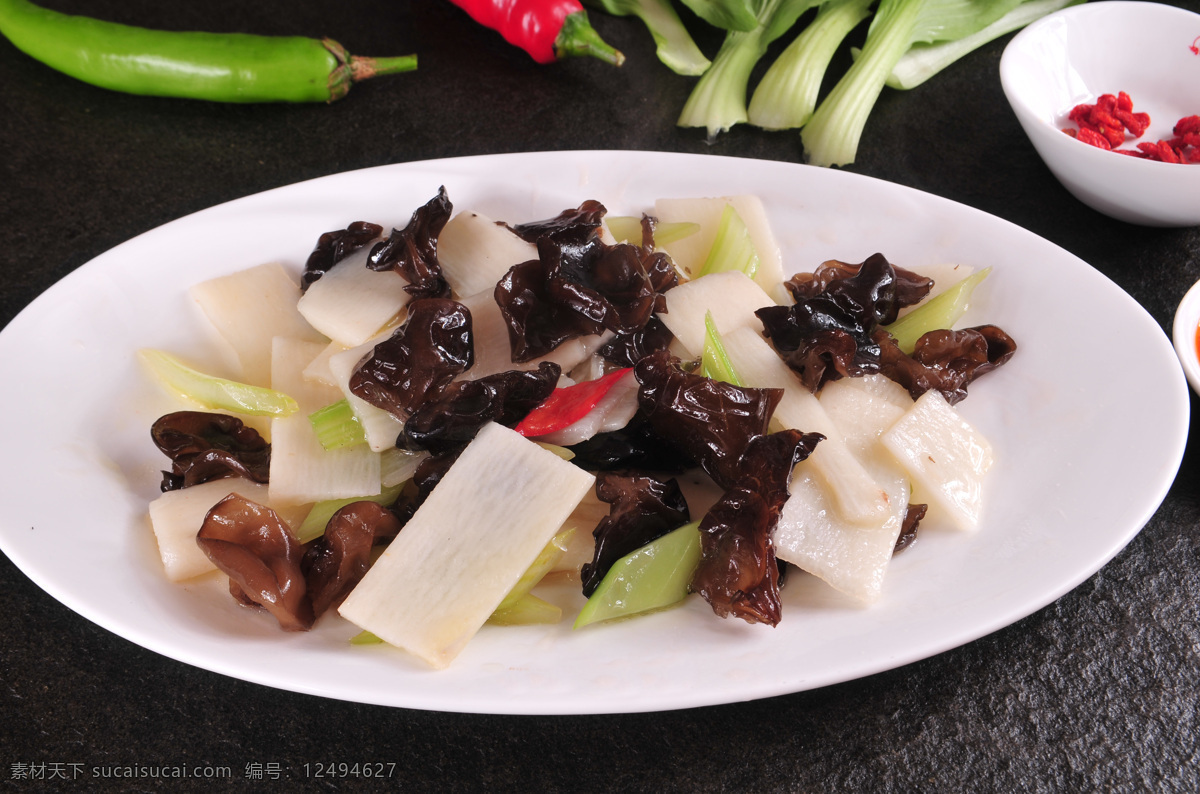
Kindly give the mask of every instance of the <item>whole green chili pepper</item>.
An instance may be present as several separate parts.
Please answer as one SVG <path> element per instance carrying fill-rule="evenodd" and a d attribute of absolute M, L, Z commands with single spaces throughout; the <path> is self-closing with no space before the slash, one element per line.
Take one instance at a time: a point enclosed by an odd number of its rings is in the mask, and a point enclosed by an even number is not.
<path fill-rule="evenodd" d="M 339 43 L 328 39 L 186 32 L 156 31 L 49 11 L 24 0 L 0 0 L 0 32 L 22 51 L 54 69 L 93 85 L 131 94 L 179 97 L 224 102 L 332 102 L 345 96 L 352 84 L 375 76 L 414 70 L 418 62 L 415 55 L 387 58 L 351 57 Z"/>

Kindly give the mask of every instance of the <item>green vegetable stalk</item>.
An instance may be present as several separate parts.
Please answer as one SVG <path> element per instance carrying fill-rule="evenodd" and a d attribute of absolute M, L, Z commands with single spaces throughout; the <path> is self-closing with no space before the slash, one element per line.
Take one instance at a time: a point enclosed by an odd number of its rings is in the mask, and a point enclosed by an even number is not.
<path fill-rule="evenodd" d="M 416 55 L 388 58 L 354 57 L 332 39 L 157 31 L 53 12 L 22 0 L 0 0 L 0 32 L 24 53 L 65 74 L 97 86 L 126 93 L 240 103 L 261 102 L 331 102 L 344 97 L 353 84 L 380 75 L 409 71 L 417 67 Z"/>
<path fill-rule="evenodd" d="M 1019 0 L 882 0 L 869 29 L 866 41 L 859 56 L 830 93 L 821 103 L 801 133 L 808 163 L 822 166 L 845 165 L 854 161 L 859 141 L 869 115 L 895 65 L 915 43 L 961 39 L 978 31 L 999 19 L 1019 4 Z"/>
<path fill-rule="evenodd" d="M 601 9 L 615 16 L 635 15 L 645 24 L 656 44 L 656 53 L 660 61 L 678 74 L 691 76 L 703 74 L 710 65 L 710 61 L 702 53 L 683 24 L 669 0 L 586 0 L 587 4 Z"/>
<path fill-rule="evenodd" d="M 710 138 L 748 120 L 746 97 L 751 72 L 771 43 L 790 29 L 805 11 L 819 4 L 821 0 L 750 0 L 757 24 L 750 30 L 730 30 L 711 66 L 694 88 L 676 124 L 685 127 L 705 127 Z"/>
<path fill-rule="evenodd" d="M 873 0 L 827 0 L 820 8 L 816 17 L 773 63 L 756 88 L 748 109 L 749 122 L 756 126 L 772 130 L 798 128 L 806 124 L 815 109 L 821 84 L 830 62 L 846 36 L 867 17 Z"/>

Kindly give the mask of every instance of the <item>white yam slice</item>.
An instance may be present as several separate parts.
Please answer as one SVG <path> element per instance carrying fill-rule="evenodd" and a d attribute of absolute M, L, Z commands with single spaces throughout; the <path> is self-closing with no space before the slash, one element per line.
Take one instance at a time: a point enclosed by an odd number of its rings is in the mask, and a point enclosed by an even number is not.
<path fill-rule="evenodd" d="M 872 526 L 850 524 L 844 521 L 832 507 L 825 487 L 820 483 L 808 460 L 797 465 L 790 489 L 791 495 L 785 504 L 773 534 L 777 556 L 820 578 L 837 590 L 865 603 L 871 603 L 878 599 L 895 544 L 901 530 L 909 499 L 909 482 L 897 466 L 871 465 L 872 478 L 888 493 L 888 509 L 884 517 Z"/>
<path fill-rule="evenodd" d="M 929 499 L 931 514 L 935 510 L 948 517 L 959 529 L 970 530 L 977 528 L 982 511 L 983 478 L 993 462 L 992 449 L 988 441 L 958 414 L 939 392 L 931 390 L 921 396 L 909 411 L 880 438 L 883 444 L 909 473 L 920 497 Z"/>
<path fill-rule="evenodd" d="M 493 423 L 484 427 L 339 609 L 340 614 L 358 626 L 440 668 L 446 667 L 472 638 L 595 483 L 593 476 L 506 428 Z"/>
<path fill-rule="evenodd" d="M 494 289 L 489 289 L 459 300 L 471 313 L 474 345 L 474 365 L 461 377 L 475 379 L 510 370 L 535 370 L 544 360 L 559 364 L 564 372 L 568 372 L 590 356 L 612 337 L 610 332 L 567 340 L 545 356 L 527 362 L 513 363 L 507 324 L 494 297 Z"/>
<path fill-rule="evenodd" d="M 269 263 L 193 285 L 190 293 L 222 337 L 234 351 L 241 365 L 240 380 L 263 387 L 270 383 L 272 339 L 277 336 L 324 342 L 323 336 L 310 326 L 296 308 L 301 295 L 299 285 L 279 263 Z"/>
<path fill-rule="evenodd" d="M 368 245 L 356 251 L 329 270 L 319 279 L 310 285 L 298 302 L 297 308 L 312 326 L 330 339 L 348 347 L 358 346 L 376 335 L 395 318 L 412 297 L 405 290 L 408 282 L 393 270 L 377 272 L 365 266 L 371 249 Z"/>
<path fill-rule="evenodd" d="M 725 205 L 731 203 L 746 226 L 759 257 L 759 265 L 754 279 L 765 291 L 770 292 L 784 280 L 781 254 L 764 207 L 760 199 L 752 194 L 728 197 L 704 198 L 660 199 L 655 203 L 655 214 L 661 223 L 692 222 L 701 226 L 697 232 L 663 246 L 678 266 L 693 279 L 702 268 L 715 239 Z"/>
<path fill-rule="evenodd" d="M 894 424 L 912 406 L 913 401 L 906 391 L 884 376 L 872 375 L 866 377 L 844 378 L 826 384 L 822 389 L 819 400 L 826 413 L 837 427 L 848 447 L 860 457 L 875 447 L 880 436 Z M 868 384 L 860 383 L 868 378 L 884 380 L 900 390 L 897 394 L 875 382 Z"/>
<path fill-rule="evenodd" d="M 377 494 L 381 491 L 380 455 L 363 444 L 335 450 L 324 450 L 306 414 L 295 414 L 289 417 L 273 419 L 271 428 L 272 444 L 269 478 L 269 500 L 272 505 L 290 505 Z"/>
<path fill-rule="evenodd" d="M 342 398 L 342 393 L 336 386 L 308 379 L 304 375 L 306 367 L 328 347 L 323 343 L 277 336 L 273 341 L 272 354 L 271 388 L 292 397 L 300 407 L 300 412 L 307 415 Z"/>
<path fill-rule="evenodd" d="M 772 418 L 785 428 L 820 433 L 825 436 L 807 460 L 831 496 L 832 504 L 843 519 L 853 524 L 876 525 L 889 510 L 886 494 L 851 452 L 838 429 L 815 396 L 804 387 L 766 340 L 748 326 L 728 333 L 718 326 L 733 368 L 747 385 L 756 388 L 779 388 L 785 391 Z"/>
<path fill-rule="evenodd" d="M 703 352 L 705 336 L 705 314 L 711 312 L 715 325 L 723 335 L 745 326 L 761 327 L 754 313 L 757 309 L 775 304 L 769 295 L 754 281 L 741 272 L 727 271 L 712 274 L 687 282 L 665 292 L 666 312 L 657 315 L 687 351 L 692 358 L 699 358 Z"/>
<path fill-rule="evenodd" d="M 362 427 L 370 449 L 379 452 L 395 446 L 398 437 L 403 428 L 403 421 L 390 413 L 367 402 L 350 391 L 349 382 L 352 375 L 361 360 L 374 348 L 374 341 L 340 352 L 330 357 L 328 366 L 343 396 L 347 401 Z"/>
<path fill-rule="evenodd" d="M 303 371 L 303 376 L 306 380 L 322 383 L 333 386 L 338 386 L 337 380 L 333 375 L 329 366 L 329 361 L 332 356 L 349 349 L 344 345 L 334 342 L 329 342 L 319 355 L 310 361 Z"/>
<path fill-rule="evenodd" d="M 213 506 L 231 493 L 236 493 L 252 501 L 262 504 L 268 503 L 268 486 L 242 478 L 227 478 L 164 493 L 149 504 L 149 515 L 167 577 L 170 581 L 181 581 L 215 570 L 215 567 L 196 542 L 196 536 L 208 512 Z M 291 527 L 298 526 L 306 510 L 278 510 L 281 519 Z"/>
<path fill-rule="evenodd" d="M 438 237 L 438 259 L 445 277 L 456 296 L 468 296 L 495 288 L 497 283 L 513 265 L 538 258 L 536 246 L 520 238 L 508 228 L 477 212 L 462 211 L 449 220 Z"/>

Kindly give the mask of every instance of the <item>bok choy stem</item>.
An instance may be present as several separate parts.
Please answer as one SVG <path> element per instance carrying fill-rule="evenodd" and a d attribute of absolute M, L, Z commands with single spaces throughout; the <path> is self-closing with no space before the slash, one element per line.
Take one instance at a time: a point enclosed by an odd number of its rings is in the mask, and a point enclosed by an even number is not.
<path fill-rule="evenodd" d="M 748 110 L 749 122 L 764 129 L 775 130 L 802 127 L 811 117 L 816 106 L 822 81 L 832 59 L 845 37 L 867 17 L 873 0 L 829 0 L 820 6 L 816 17 L 772 64 L 754 91 Z"/>
<path fill-rule="evenodd" d="M 853 162 L 866 121 L 894 67 L 912 46 L 922 42 L 949 41 L 964 38 L 995 22 L 1019 4 L 1019 0 L 881 0 L 860 55 L 816 110 L 801 134 L 807 161 L 811 164 L 824 166 L 845 165 Z"/>
<path fill-rule="evenodd" d="M 759 23 L 750 31 L 729 30 L 709 70 L 701 77 L 685 104 L 677 123 L 684 127 L 706 127 L 709 139 L 737 124 L 748 121 L 747 92 L 751 71 L 765 53 L 769 44 L 792 27 L 801 14 L 819 4 L 821 0 L 754 0 L 755 16 Z"/>
<path fill-rule="evenodd" d="M 711 63 L 700 50 L 683 24 L 669 0 L 587 0 L 587 4 L 601 9 L 615 16 L 635 15 L 645 24 L 656 44 L 656 53 L 660 61 L 678 74 L 693 76 L 703 74 Z"/>

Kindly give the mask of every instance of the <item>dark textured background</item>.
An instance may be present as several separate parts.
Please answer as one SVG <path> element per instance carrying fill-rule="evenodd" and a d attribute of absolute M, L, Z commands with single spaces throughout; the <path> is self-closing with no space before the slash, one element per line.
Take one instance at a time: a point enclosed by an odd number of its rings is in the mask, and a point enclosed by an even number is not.
<path fill-rule="evenodd" d="M 7 789 L 34 790 L 40 785 L 12 779 L 14 764 L 152 765 L 215 764 L 233 767 L 236 784 L 268 786 L 245 779 L 246 764 L 277 764 L 308 789 L 353 788 L 356 781 L 302 779 L 305 762 L 396 761 L 395 783 L 408 790 L 637 791 L 1194 791 L 1200 788 L 1197 711 L 1200 640 L 1196 606 L 1200 593 L 1200 467 L 1194 443 L 1164 504 L 1140 535 L 1110 564 L 1062 599 L 1010 627 L 932 659 L 858 681 L 765 701 L 659 714 L 549 718 L 470 716 L 399 710 L 330 701 L 235 681 L 160 657 L 89 623 L 52 600 L 0 555 L 0 780 Z M 700 130 L 679 130 L 673 122 L 693 82 L 659 66 L 640 23 L 593 14 L 597 29 L 629 57 L 621 71 L 583 60 L 540 67 L 444 1 L 238 2 L 155 3 L 148 0 L 46 0 L 57 9 L 151 27 L 333 36 L 356 53 L 420 53 L 420 71 L 360 86 L 333 106 L 230 106 L 119 95 L 80 84 L 47 69 L 0 41 L 0 326 L 60 277 L 128 238 L 206 206 L 304 179 L 365 166 L 455 155 L 575 148 L 649 149 L 800 161 L 798 135 L 736 128 L 709 145 Z M 1177 302 L 1200 274 L 1200 230 L 1155 230 L 1109 221 L 1073 200 L 1041 164 L 1005 103 L 997 75 L 1005 37 L 977 51 L 929 83 L 908 93 L 884 91 L 851 170 L 939 194 L 1022 225 L 1088 261 L 1133 295 L 1166 330 Z M 1137 361 L 1119 361 L 1113 376 L 1137 377 Z M 698 39 L 711 55 L 720 39 L 698 28 Z M 189 789 L 141 780 L 138 790 Z M 99 781 L 80 778 L 74 787 L 94 789 Z"/>

